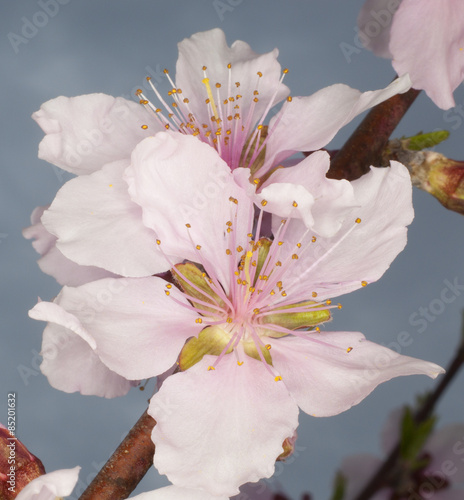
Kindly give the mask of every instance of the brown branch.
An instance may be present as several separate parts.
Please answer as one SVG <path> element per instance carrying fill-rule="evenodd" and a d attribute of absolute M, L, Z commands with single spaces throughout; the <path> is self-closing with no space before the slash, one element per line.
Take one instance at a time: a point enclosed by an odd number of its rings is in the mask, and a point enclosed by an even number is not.
<path fill-rule="evenodd" d="M 151 439 L 151 431 L 156 423 L 146 410 L 101 470 L 81 496 L 79 500 L 119 500 L 126 499 L 135 488 L 152 465 L 155 447 Z"/>
<path fill-rule="evenodd" d="M 367 115 L 345 144 L 338 152 L 331 162 L 331 166 L 327 176 L 331 178 L 354 180 L 368 172 L 371 165 L 380 166 L 382 153 L 392 133 L 420 92 L 419 90 L 410 89 L 407 93 L 396 95 L 374 107 Z"/>
<path fill-rule="evenodd" d="M 415 413 L 414 418 L 417 424 L 425 421 L 431 416 L 436 404 L 458 372 L 464 363 L 464 343 L 462 340 L 460 346 L 453 360 L 449 366 L 444 376 L 436 388 L 425 400 Z M 386 485 L 385 481 L 393 470 L 397 463 L 400 456 L 400 444 L 399 442 L 390 453 L 384 462 L 370 480 L 356 497 L 355 500 L 368 500 L 380 489 Z"/>

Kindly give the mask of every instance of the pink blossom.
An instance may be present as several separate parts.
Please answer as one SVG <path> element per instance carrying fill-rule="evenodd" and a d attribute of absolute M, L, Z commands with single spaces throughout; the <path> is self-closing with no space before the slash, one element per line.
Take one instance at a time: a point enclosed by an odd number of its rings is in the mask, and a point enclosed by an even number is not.
<path fill-rule="evenodd" d="M 31 317 L 44 320 L 86 342 L 107 367 L 126 379 L 135 380 L 161 375 L 177 361 L 182 371 L 168 377 L 150 402 L 149 412 L 157 422 L 152 435 L 156 448 L 154 464 L 175 486 L 203 490 L 216 497 L 237 494 L 239 485 L 271 476 L 285 439 L 293 436 L 298 423 L 298 408 L 313 416 L 332 416 L 348 409 L 366 397 L 379 384 L 397 376 L 423 373 L 433 378 L 444 371 L 435 364 L 400 355 L 366 340 L 360 332 L 321 332 L 320 326 L 330 319 L 331 310 L 340 307 L 330 299 L 378 280 L 406 243 L 406 226 L 412 221 L 411 184 L 406 167 L 394 162 L 390 168 L 372 168 L 368 174 L 351 183 L 355 204 L 333 210 L 338 229 L 331 237 L 318 236 L 299 219 L 291 216 L 298 203 L 293 201 L 287 217 L 273 216 L 273 240 L 261 238 L 261 224 L 267 199 L 261 199 L 257 222 L 249 194 L 234 181 L 229 167 L 211 147 L 186 135 L 162 133 L 141 142 L 132 153 L 131 165 L 123 172 L 131 201 L 140 208 L 143 225 L 153 233 L 152 241 L 164 256 L 179 254 L 182 260 L 169 262 L 176 285 L 155 276 L 97 280 L 75 288 L 65 287 L 53 303 L 39 303 L 30 312 Z M 104 169 L 89 176 L 87 199 L 80 212 L 91 210 L 103 220 L 105 216 L 97 200 L 113 181 L 113 171 Z M 104 291 L 118 289 L 90 316 L 84 313 L 86 304 L 93 304 Z M 66 198 L 58 196 L 56 215 L 66 211 Z M 315 226 L 326 215 L 315 211 Z M 195 196 L 203 195 L 208 203 L 195 203 Z M 83 175 L 68 184 L 77 186 Z M 113 192 L 114 207 L 120 193 Z M 332 224 L 331 217 L 320 225 Z"/>
<path fill-rule="evenodd" d="M 360 29 L 362 42 L 377 55 L 392 58 L 393 67 L 399 75 L 409 73 L 414 88 L 423 89 L 436 105 L 445 110 L 456 105 L 452 93 L 464 79 L 464 3 L 460 0 L 367 0 L 359 14 L 358 23 Z"/>
<path fill-rule="evenodd" d="M 229 47 L 221 30 L 217 29 L 194 35 L 179 44 L 176 84 L 166 72 L 171 88 L 168 103 L 150 80 L 152 95 L 138 94 L 143 107 L 122 99 L 99 94 L 69 98 L 62 97 L 46 102 L 33 116 L 46 134 L 39 147 L 39 157 L 80 176 L 65 184 L 42 218 L 46 230 L 57 238 L 56 247 L 65 257 L 80 265 L 101 268 L 118 275 L 141 277 L 165 271 L 170 267 L 167 261 L 152 244 L 154 233 L 141 222 L 139 206 L 128 197 L 124 171 L 136 160 L 134 150 L 143 138 L 154 136 L 161 130 L 177 135 L 193 136 L 210 147 L 234 172 L 234 179 L 253 197 L 265 196 L 268 202 L 266 210 L 284 218 L 296 195 L 302 201 L 292 215 L 302 219 L 308 227 L 314 222 L 314 213 L 355 203 L 350 183 L 325 178 L 330 162 L 326 153 L 303 160 L 294 168 L 274 170 L 296 152 L 315 150 L 327 144 L 342 127 L 359 114 L 391 96 L 409 89 L 410 83 L 407 77 L 399 79 L 384 89 L 362 93 L 345 85 L 332 85 L 308 97 L 288 98 L 289 89 L 282 82 L 288 70 L 281 71 L 277 50 L 261 55 L 255 53 L 245 42 L 237 41 Z M 340 228 L 339 219 L 331 218 L 332 224 L 313 228 L 319 235 L 330 236 Z M 273 117 L 273 107 L 287 98 L 282 107 Z M 103 187 L 94 205 L 95 185 Z M 175 253 L 167 255 L 171 261 L 179 261 L 180 256 Z"/>
<path fill-rule="evenodd" d="M 463 498 L 464 489 L 453 487 L 464 481 L 464 466 L 461 456 L 464 452 L 464 424 L 452 424 L 444 427 L 435 432 L 427 439 L 421 452 L 421 456 L 425 461 L 425 465 L 419 470 L 410 471 L 410 474 L 402 474 L 402 482 L 398 482 L 398 487 L 403 487 L 402 495 L 394 498 L 409 500 L 424 498 L 436 500 L 459 500 Z M 341 471 L 347 482 L 346 500 L 354 499 L 366 483 L 375 473 L 382 464 L 382 460 L 375 456 L 363 454 L 348 457 L 342 462 Z M 387 455 L 398 441 L 403 410 L 393 411 L 383 427 L 381 444 L 383 452 Z M 400 494 L 398 490 L 394 492 L 391 488 L 384 487 L 373 496 L 371 500 L 389 500 L 393 493 Z"/>

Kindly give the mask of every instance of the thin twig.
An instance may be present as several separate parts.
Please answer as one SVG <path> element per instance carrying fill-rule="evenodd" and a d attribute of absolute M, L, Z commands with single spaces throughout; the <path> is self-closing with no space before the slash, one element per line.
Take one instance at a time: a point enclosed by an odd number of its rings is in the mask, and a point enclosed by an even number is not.
<path fill-rule="evenodd" d="M 119 500 L 126 499 L 135 488 L 152 465 L 155 447 L 151 439 L 151 431 L 156 423 L 154 419 L 145 411 L 138 421 L 88 487 L 81 496 L 79 500 Z"/>

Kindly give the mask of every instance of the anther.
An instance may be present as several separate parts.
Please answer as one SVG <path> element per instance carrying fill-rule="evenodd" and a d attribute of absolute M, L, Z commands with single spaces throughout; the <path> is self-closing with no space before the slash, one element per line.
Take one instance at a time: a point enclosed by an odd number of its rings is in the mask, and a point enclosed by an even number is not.
<path fill-rule="evenodd" d="M 292 205 L 294 206 L 292 207 L 296 207 L 294 208 L 298 207 L 298 203 L 295 201 L 293 201 Z"/>
<path fill-rule="evenodd" d="M 143 125 L 140 127 L 144 130 L 148 129 L 148 126 L 144 124 L 145 125 Z"/>
<path fill-rule="evenodd" d="M 208 371 L 215 370 L 214 366 L 210 366 L 212 365 L 208 366 Z"/>
<path fill-rule="evenodd" d="M 363 287 L 367 286 L 368 282 L 367 284 L 367 281 L 362 281 L 361 284 Z"/>
<path fill-rule="evenodd" d="M 196 249 L 199 250 L 201 249 L 201 245 L 196 245 Z"/>
<path fill-rule="evenodd" d="M 361 219 L 359 218 L 358 218 L 354 221 L 358 224 L 361 223 Z"/>
<path fill-rule="evenodd" d="M 265 347 L 268 351 L 269 350 L 271 349 L 271 344 L 266 344 Z"/>
<path fill-rule="evenodd" d="M 266 206 L 268 202 L 266 200 L 262 200 L 261 203 L 262 206 Z"/>
<path fill-rule="evenodd" d="M 277 382 L 282 380 L 282 377 L 280 376 L 276 376 L 274 380 Z"/>
<path fill-rule="evenodd" d="M 348 353 L 352 351 L 353 349 L 353 347 L 348 347 L 346 351 Z"/>
<path fill-rule="evenodd" d="M 242 366 L 243 365 L 243 361 L 237 361 L 238 366 Z"/>

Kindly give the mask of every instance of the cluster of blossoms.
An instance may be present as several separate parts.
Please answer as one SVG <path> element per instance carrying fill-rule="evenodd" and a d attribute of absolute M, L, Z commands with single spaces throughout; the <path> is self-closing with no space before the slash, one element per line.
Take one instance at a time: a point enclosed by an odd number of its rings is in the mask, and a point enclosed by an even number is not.
<path fill-rule="evenodd" d="M 396 161 L 388 168 L 372 168 L 368 174 L 353 182 L 326 178 L 331 160 L 325 151 L 317 151 L 301 161 L 290 158 L 297 152 L 318 150 L 327 144 L 344 124 L 370 107 L 411 87 L 407 75 L 381 90 L 363 93 L 343 85 L 333 85 L 307 97 L 289 97 L 276 51 L 258 56 L 244 41 L 228 46 L 221 30 L 211 30 L 180 42 L 175 84 L 167 72 L 169 105 L 153 84 L 154 99 L 139 90 L 140 105 L 99 94 L 70 98 L 60 97 L 44 104 L 34 117 L 46 134 L 40 145 L 39 157 L 77 175 L 61 188 L 51 206 L 38 208 L 24 236 L 35 239 L 41 267 L 65 286 L 53 302 L 39 302 L 30 312 L 30 317 L 48 322 L 43 337 L 41 369 L 53 386 L 64 391 L 108 397 L 122 396 L 142 379 L 159 376 L 165 381 L 150 401 L 149 412 L 157 422 L 152 435 L 156 448 L 154 465 L 178 488 L 193 489 L 192 498 L 226 498 L 239 492 L 239 485 L 271 476 L 284 443 L 295 435 L 299 409 L 313 416 L 333 416 L 360 402 L 379 384 L 397 376 L 419 374 L 435 377 L 444 371 L 435 364 L 400 355 L 368 340 L 360 333 L 325 331 L 332 309 L 342 307 L 331 300 L 379 279 L 406 243 L 406 227 L 413 218 L 410 178 L 406 168 Z M 284 101 L 280 110 L 269 120 L 273 106 Z"/>

